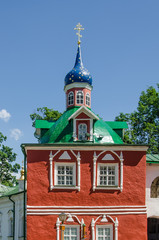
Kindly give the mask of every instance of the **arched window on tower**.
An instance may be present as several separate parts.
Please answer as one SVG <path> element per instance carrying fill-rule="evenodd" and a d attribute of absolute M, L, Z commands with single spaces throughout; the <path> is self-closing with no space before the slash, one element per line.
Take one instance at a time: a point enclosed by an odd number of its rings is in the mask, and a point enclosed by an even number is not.
<path fill-rule="evenodd" d="M 88 92 L 86 95 L 86 105 L 90 106 L 90 94 Z"/>
<path fill-rule="evenodd" d="M 159 198 L 159 177 L 155 178 L 151 185 L 151 198 Z"/>
<path fill-rule="evenodd" d="M 74 93 L 72 92 L 71 91 L 68 95 L 68 106 L 75 104 L 74 103 Z"/>
<path fill-rule="evenodd" d="M 78 91 L 76 97 L 76 103 L 79 104 L 83 104 L 84 100 L 83 102 L 83 91 Z"/>

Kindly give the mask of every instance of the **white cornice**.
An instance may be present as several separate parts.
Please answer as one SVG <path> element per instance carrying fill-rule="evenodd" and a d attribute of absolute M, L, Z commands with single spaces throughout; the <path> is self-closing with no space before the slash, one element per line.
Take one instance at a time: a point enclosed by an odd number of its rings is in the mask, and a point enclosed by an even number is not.
<path fill-rule="evenodd" d="M 81 144 L 77 145 L 77 143 L 73 146 L 74 145 L 61 145 L 60 147 L 60 144 L 56 146 L 51 144 L 46 145 L 38 144 L 28 144 L 26 145 L 24 144 L 25 151 L 32 150 L 67 150 L 84 151 L 104 151 L 102 150 L 109 151 L 143 151 L 147 151 L 148 147 L 147 146 L 129 145 L 116 145 L 118 146 L 112 145 L 103 145 L 105 144 L 97 145 L 96 144 L 88 145 Z"/>
<path fill-rule="evenodd" d="M 85 82 L 81 83 L 74 82 L 74 83 L 67 85 L 64 87 L 64 91 L 66 92 L 71 89 L 74 88 L 86 88 L 90 90 L 90 92 L 93 88 L 90 84 L 86 83 Z"/>

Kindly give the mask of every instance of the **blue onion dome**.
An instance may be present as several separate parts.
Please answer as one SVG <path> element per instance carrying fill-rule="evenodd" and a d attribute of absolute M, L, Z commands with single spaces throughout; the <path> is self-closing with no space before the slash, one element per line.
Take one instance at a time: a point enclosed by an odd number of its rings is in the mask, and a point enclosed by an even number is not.
<path fill-rule="evenodd" d="M 76 82 L 83 83 L 83 82 L 88 83 L 91 85 L 92 85 L 92 77 L 89 72 L 86 68 L 84 68 L 82 61 L 81 53 L 81 49 L 80 44 L 78 46 L 76 58 L 75 64 L 73 69 L 66 75 L 65 80 L 65 86 L 72 83 Z"/>

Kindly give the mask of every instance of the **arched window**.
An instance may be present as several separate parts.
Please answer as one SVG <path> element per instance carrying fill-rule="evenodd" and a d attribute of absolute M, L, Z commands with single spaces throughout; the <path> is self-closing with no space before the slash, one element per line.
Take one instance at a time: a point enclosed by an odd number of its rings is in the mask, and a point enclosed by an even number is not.
<path fill-rule="evenodd" d="M 151 185 L 151 198 L 159 198 L 159 177 L 155 178 Z"/>
<path fill-rule="evenodd" d="M 83 104 L 83 91 L 78 91 L 76 97 L 76 103 L 79 104 Z"/>
<path fill-rule="evenodd" d="M 90 96 L 88 92 L 86 95 L 86 105 L 90 106 Z"/>
<path fill-rule="evenodd" d="M 87 140 L 87 134 L 86 136 L 87 132 L 87 125 L 84 123 L 82 123 L 78 125 L 78 140 L 82 141 Z"/>
<path fill-rule="evenodd" d="M 69 106 L 74 104 L 74 93 L 72 92 L 71 91 L 68 95 L 68 104 Z"/>

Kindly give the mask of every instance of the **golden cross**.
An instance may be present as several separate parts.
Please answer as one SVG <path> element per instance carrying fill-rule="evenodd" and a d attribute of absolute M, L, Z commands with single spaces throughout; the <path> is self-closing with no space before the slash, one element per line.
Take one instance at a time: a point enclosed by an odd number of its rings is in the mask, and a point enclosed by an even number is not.
<path fill-rule="evenodd" d="M 78 44 L 82 43 L 81 42 L 80 38 L 83 36 L 80 34 L 81 29 L 82 30 L 83 30 L 85 29 L 81 27 L 83 26 L 79 23 L 75 26 L 77 27 L 73 29 L 79 31 L 75 34 L 78 36 Z"/>

